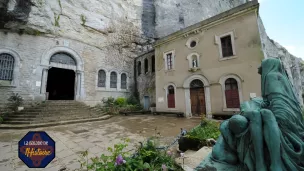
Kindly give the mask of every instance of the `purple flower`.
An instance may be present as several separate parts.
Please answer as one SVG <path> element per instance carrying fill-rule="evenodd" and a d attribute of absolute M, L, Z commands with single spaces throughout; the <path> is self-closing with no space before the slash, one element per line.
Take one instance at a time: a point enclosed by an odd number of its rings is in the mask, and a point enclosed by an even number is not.
<path fill-rule="evenodd" d="M 172 152 L 171 151 L 167 151 L 167 155 L 171 156 L 172 154 Z"/>
<path fill-rule="evenodd" d="M 162 171 L 167 171 L 167 166 L 164 164 L 162 164 Z"/>
<path fill-rule="evenodd" d="M 115 166 L 117 165 L 121 165 L 126 162 L 123 158 L 122 155 L 118 155 L 116 159 Z"/>

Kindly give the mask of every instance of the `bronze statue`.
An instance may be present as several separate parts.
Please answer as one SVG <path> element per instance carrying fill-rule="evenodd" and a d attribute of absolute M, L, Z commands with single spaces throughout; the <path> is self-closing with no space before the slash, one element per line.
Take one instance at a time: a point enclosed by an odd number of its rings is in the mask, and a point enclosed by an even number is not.
<path fill-rule="evenodd" d="M 220 127 L 221 135 L 218 139 L 214 147 L 212 152 L 195 170 L 215 169 L 219 171 L 223 170 L 230 171 L 234 170 L 247 171 L 304 171 L 304 125 L 301 108 L 293 91 L 292 86 L 282 65 L 279 59 L 271 58 L 262 61 L 262 64 L 258 71 L 261 77 L 262 98 L 255 98 L 247 102 L 242 103 L 240 107 L 241 111 L 239 115 L 235 115 L 222 123 Z"/>

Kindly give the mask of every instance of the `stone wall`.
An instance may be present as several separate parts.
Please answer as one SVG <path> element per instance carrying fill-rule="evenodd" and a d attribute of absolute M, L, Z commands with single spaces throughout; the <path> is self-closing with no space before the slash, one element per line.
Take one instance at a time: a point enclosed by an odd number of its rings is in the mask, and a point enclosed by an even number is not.
<path fill-rule="evenodd" d="M 150 102 L 150 104 L 154 103 L 155 105 L 156 100 L 155 95 L 156 97 L 155 88 L 155 72 L 156 71 L 152 72 L 152 56 L 154 56 L 154 50 L 147 53 L 145 53 L 136 58 L 135 62 L 136 64 L 136 77 L 136 85 L 139 98 L 141 104 L 144 105 L 144 96 L 149 96 Z M 148 71 L 146 74 L 145 71 L 145 59 L 148 59 Z M 141 73 L 138 77 L 138 62 L 142 63 L 141 64 Z"/>
<path fill-rule="evenodd" d="M 115 97 L 122 96 L 126 96 L 131 93 L 133 82 L 133 59 L 127 58 L 124 60 L 111 56 L 111 54 L 106 51 L 83 43 L 78 41 L 56 37 L 35 36 L 24 34 L 23 36 L 16 33 L 4 32 L 0 32 L 0 51 L 4 49 L 9 49 L 17 54 L 20 58 L 20 63 L 17 67 L 19 71 L 17 75 L 15 87 L 6 87 L 0 86 L 0 103 L 4 103 L 11 94 L 11 92 L 18 92 L 26 101 L 45 100 L 44 94 L 41 94 L 41 87 L 38 83 L 42 81 L 42 71 L 44 67 L 42 64 L 42 59 L 49 50 L 53 48 L 60 47 L 68 49 L 78 54 L 83 62 L 84 71 L 83 76 L 82 87 L 83 93 L 81 99 L 88 104 L 93 105 L 101 102 L 102 98 L 111 96 Z M 109 82 L 109 76 L 111 71 L 116 71 L 119 77 L 122 72 L 127 73 L 128 79 L 128 91 L 108 89 L 104 90 L 99 90 L 97 87 L 97 74 L 99 69 L 103 69 L 106 70 L 108 75 L 107 82 Z"/>
<path fill-rule="evenodd" d="M 188 1 L 182 0 L 155 0 L 156 18 L 155 24 L 156 36 L 158 37 L 162 37 L 194 24 L 223 12 L 240 5 L 246 2 L 246 0 L 186 0 Z"/>

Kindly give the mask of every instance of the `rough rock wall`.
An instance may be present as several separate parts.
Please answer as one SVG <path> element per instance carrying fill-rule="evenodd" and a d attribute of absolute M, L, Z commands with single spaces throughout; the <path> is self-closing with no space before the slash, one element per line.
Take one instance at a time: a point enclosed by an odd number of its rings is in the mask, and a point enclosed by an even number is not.
<path fill-rule="evenodd" d="M 206 19 L 221 13 L 235 7 L 240 5 L 246 2 L 246 0 L 186 0 L 188 1 L 182 0 L 155 0 L 156 18 L 156 23 L 155 28 L 157 37 L 162 37 L 199 22 Z"/>
<path fill-rule="evenodd" d="M 303 107 L 303 100 L 302 96 L 304 83 L 303 85 L 302 80 L 304 80 L 304 78 L 303 71 L 301 75 L 301 59 L 296 57 L 292 55 L 283 47 L 279 44 L 268 37 L 262 21 L 260 17 L 258 19 L 258 24 L 260 32 L 261 39 L 263 52 L 264 52 L 264 57 L 266 58 L 273 57 L 278 58 L 282 61 L 289 78 L 294 88 L 294 90 L 298 98 L 298 100 L 301 104 Z"/>
<path fill-rule="evenodd" d="M 137 36 L 142 33 L 141 25 L 146 25 L 151 21 L 142 21 L 142 14 L 144 18 L 149 18 L 149 14 L 148 16 L 143 15 L 143 0 L 90 0 L 86 1 L 82 0 L 0 0 L 0 9 L 3 17 L 0 18 L 1 28 L 7 28 L 11 30 L 33 34 L 51 34 L 80 41 L 99 48 L 103 48 L 109 45 L 110 39 L 115 39 L 115 32 L 119 32 L 120 29 L 126 25 L 130 27 L 138 28 Z M 17 16 L 23 16 L 23 19 L 16 20 Z M 152 7 L 146 4 L 145 10 Z M 118 25 L 123 21 L 125 25 Z M 149 13 L 153 13 L 153 10 Z"/>

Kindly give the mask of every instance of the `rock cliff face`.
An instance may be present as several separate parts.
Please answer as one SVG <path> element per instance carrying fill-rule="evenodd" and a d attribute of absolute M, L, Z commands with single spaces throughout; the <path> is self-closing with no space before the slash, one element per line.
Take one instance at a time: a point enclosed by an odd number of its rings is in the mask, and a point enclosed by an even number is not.
<path fill-rule="evenodd" d="M 75 40 L 100 49 L 104 49 L 110 46 L 119 50 L 123 56 L 136 56 L 136 54 L 151 50 L 151 44 L 155 38 L 162 37 L 196 23 L 244 3 L 248 0 L 190 0 L 186 1 L 182 0 L 0 0 L 0 29 L 8 29 L 22 33 L 37 35 L 61 37 Z M 301 75 L 299 63 L 299 59 L 289 54 L 288 51 L 277 43 L 271 40 L 266 33 L 261 19 L 259 19 L 259 25 L 261 33 L 262 44 L 262 48 L 266 57 L 276 57 L 281 58 L 293 84 L 301 102 L 303 102 L 302 98 L 303 70 Z"/>

